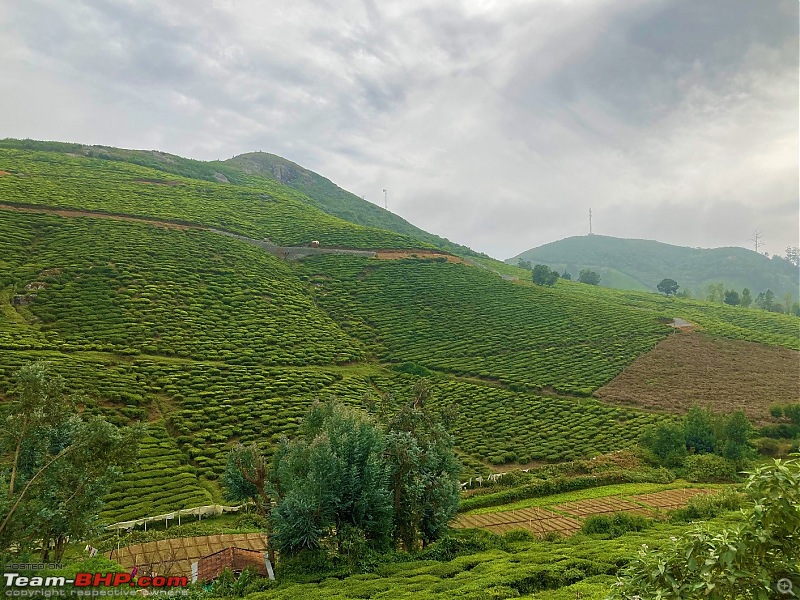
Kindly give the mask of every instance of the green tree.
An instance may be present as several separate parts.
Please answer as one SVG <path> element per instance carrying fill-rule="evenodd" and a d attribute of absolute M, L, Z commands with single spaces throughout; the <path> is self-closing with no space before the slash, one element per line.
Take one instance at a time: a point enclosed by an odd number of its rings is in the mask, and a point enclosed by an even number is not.
<path fill-rule="evenodd" d="M 222 475 L 221 479 L 226 499 L 237 502 L 250 500 L 254 502 L 258 514 L 266 519 L 266 532 L 269 560 L 275 565 L 275 553 L 272 540 L 273 536 L 272 525 L 272 500 L 277 494 L 278 487 L 274 481 L 272 468 L 267 459 L 261 452 L 255 442 L 249 446 L 238 444 L 231 449 L 228 456 L 225 470 Z"/>
<path fill-rule="evenodd" d="M 51 372 L 46 362 L 25 365 L 17 374 L 13 400 L 8 405 L 5 426 L 0 435 L 0 443 L 10 462 L 0 472 L 0 479 L 9 484 L 0 515 L 0 544 L 18 543 L 23 548 L 34 539 L 43 540 L 43 559 L 48 559 L 50 542 L 55 542 L 55 559 L 60 560 L 67 538 L 79 540 L 92 535 L 98 528 L 97 519 L 105 496 L 125 465 L 135 462 L 142 427 L 118 428 L 99 418 L 84 418 L 78 414 L 66 393 L 63 380 Z"/>
<path fill-rule="evenodd" d="M 796 267 L 800 266 L 800 249 L 796 246 L 790 246 L 786 248 L 786 259 L 792 264 Z"/>
<path fill-rule="evenodd" d="M 753 299 L 749 288 L 744 288 L 741 295 L 740 300 L 740 305 L 745 308 L 749 308 L 753 303 Z"/>
<path fill-rule="evenodd" d="M 679 287 L 678 283 L 674 279 L 664 278 L 657 286 L 657 290 L 662 293 L 668 296 L 671 295 L 676 294 Z"/>
<path fill-rule="evenodd" d="M 300 426 L 298 437 L 294 441 L 282 440 L 275 456 L 275 479 L 281 491 L 278 503 L 272 512 L 275 545 L 283 552 L 290 555 L 306 549 L 317 549 L 329 543 L 334 543 L 338 554 L 345 555 L 365 549 L 384 550 L 390 547 L 393 521 L 392 504 L 388 485 L 389 469 L 383 457 L 386 444 L 380 428 L 367 416 L 341 404 L 316 402 Z"/>
<path fill-rule="evenodd" d="M 555 271 L 551 270 L 549 266 L 540 264 L 534 266 L 532 273 L 532 280 L 535 285 L 546 286 L 553 286 L 557 281 L 560 275 Z"/>
<path fill-rule="evenodd" d="M 411 401 L 405 403 L 388 421 L 386 429 L 387 444 L 386 455 L 390 468 L 390 489 L 393 500 L 394 518 L 394 534 L 406 550 L 414 550 L 421 540 L 423 547 L 439 538 L 458 510 L 460 486 L 458 477 L 460 466 L 454 451 L 454 443 L 443 422 L 453 418 L 452 413 L 435 411 L 430 406 L 430 388 L 424 378 L 415 384 Z"/>
<path fill-rule="evenodd" d="M 589 269 L 583 269 L 579 272 L 579 276 L 578 280 L 579 282 L 591 285 L 599 285 L 601 278 L 599 274 Z"/>
<path fill-rule="evenodd" d="M 518 267 L 526 270 L 532 270 L 532 266 L 531 261 L 527 261 L 519 257 L 518 262 Z"/>
<path fill-rule="evenodd" d="M 755 454 L 749 443 L 749 438 L 753 431 L 753 427 L 743 411 L 735 411 L 723 419 L 719 425 L 720 431 L 717 435 L 717 453 L 723 457 L 733 461 L 739 470 Z"/>
<path fill-rule="evenodd" d="M 724 283 L 718 283 L 716 284 L 710 284 L 707 289 L 707 300 L 711 302 L 715 302 L 722 303 L 724 300 Z"/>
<path fill-rule="evenodd" d="M 738 292 L 734 290 L 726 290 L 724 294 L 724 303 L 733 306 L 739 305 L 741 301 Z"/>
<path fill-rule="evenodd" d="M 766 291 L 759 294 L 755 301 L 755 306 L 763 310 L 770 311 L 774 308 L 774 294 L 771 289 L 767 289 Z"/>
<path fill-rule="evenodd" d="M 572 280 L 572 276 L 571 273 L 570 273 L 565 270 L 561 275 L 561 279 L 567 280 L 570 281 Z"/>
<path fill-rule="evenodd" d="M 626 568 L 612 594 L 613 599 L 624 600 L 659 598 L 665 600 L 767 600 L 782 597 L 778 586 L 783 579 L 792 582 L 794 590 L 800 589 L 800 462 L 796 459 L 782 461 L 778 459 L 772 464 L 760 467 L 750 474 L 745 488 L 750 504 L 743 523 L 713 534 L 701 526 L 686 535 L 673 539 L 673 544 L 654 552 L 644 545 L 638 555 Z"/>
<path fill-rule="evenodd" d="M 669 467 L 679 466 L 682 462 L 687 453 L 685 431 L 682 424 L 668 423 L 645 432 L 641 439 L 642 444 L 650 453 L 655 461 L 662 465 Z"/>
<path fill-rule="evenodd" d="M 697 454 L 714 452 L 716 441 L 714 417 L 711 412 L 695 405 L 688 412 L 684 420 L 684 434 L 685 446 L 689 451 Z"/>

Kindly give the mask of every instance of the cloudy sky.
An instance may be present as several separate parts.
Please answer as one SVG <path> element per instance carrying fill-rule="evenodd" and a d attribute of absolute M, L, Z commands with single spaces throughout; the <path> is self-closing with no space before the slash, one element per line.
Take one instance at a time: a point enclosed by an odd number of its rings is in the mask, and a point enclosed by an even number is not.
<path fill-rule="evenodd" d="M 753 230 L 759 229 L 771 254 L 798 243 L 798 0 L 466 0 L 462 1 L 272 0 L 0 0 L 0 137 L 26 137 L 159 150 L 206 160 L 257 150 L 273 152 L 319 172 L 345 188 L 381 205 L 388 187 L 389 209 L 419 226 L 499 258 L 588 230 L 587 211 L 593 208 L 595 233 L 654 239 L 689 246 L 749 245 Z"/>

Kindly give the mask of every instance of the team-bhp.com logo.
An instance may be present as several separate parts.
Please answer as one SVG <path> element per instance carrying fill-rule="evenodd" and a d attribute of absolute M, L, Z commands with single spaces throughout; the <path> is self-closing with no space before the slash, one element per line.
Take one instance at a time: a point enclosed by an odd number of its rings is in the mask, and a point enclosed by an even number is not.
<path fill-rule="evenodd" d="M 128 588 L 155 590 L 164 590 L 172 588 L 182 588 L 188 585 L 188 577 L 162 576 L 141 576 L 134 579 L 130 573 L 77 573 L 74 578 L 66 578 L 62 576 L 24 576 L 17 573 L 4 573 L 6 596 L 28 597 L 37 596 L 83 595 L 87 596 L 116 595 L 113 591 Z M 115 588 L 115 590 L 103 590 L 99 588 Z M 68 590 L 66 586 L 75 586 Z"/>

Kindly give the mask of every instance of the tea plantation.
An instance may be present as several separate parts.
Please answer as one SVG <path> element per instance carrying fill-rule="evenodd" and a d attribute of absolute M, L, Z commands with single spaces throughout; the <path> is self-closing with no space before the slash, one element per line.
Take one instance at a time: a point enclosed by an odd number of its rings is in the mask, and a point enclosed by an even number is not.
<path fill-rule="evenodd" d="M 354 224 L 329 215 L 303 201 L 303 196 L 290 188 L 266 181 L 259 181 L 259 188 L 253 188 L 188 179 L 133 164 L 47 152 L 8 149 L 0 148 L 0 170 L 10 174 L 0 177 L 0 203 L 48 206 L 109 213 L 142 216 L 158 219 L 194 223 L 230 231 L 260 239 L 266 237 L 281 245 L 301 245 L 316 240 L 327 246 L 341 246 L 359 248 L 417 248 L 430 246 L 409 236 Z"/>

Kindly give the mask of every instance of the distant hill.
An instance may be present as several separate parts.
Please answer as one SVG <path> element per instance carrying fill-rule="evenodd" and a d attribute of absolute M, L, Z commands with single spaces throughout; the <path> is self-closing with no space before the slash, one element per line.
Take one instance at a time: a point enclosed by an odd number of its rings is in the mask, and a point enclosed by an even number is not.
<path fill-rule="evenodd" d="M 745 248 L 735 247 L 704 249 L 677 246 L 650 240 L 626 239 L 597 235 L 571 237 L 526 251 L 505 262 L 516 265 L 521 258 L 534 264 L 543 263 L 561 272 L 565 270 L 575 277 L 582 268 L 589 268 L 600 273 L 602 286 L 620 289 L 655 291 L 658 283 L 665 278 L 672 278 L 680 284 L 682 290 L 688 289 L 696 297 L 704 297 L 708 285 L 723 282 L 727 289 L 741 290 L 746 286 L 755 295 L 770 288 L 780 300 L 787 293 L 792 293 L 796 300 L 800 284 L 799 271 L 786 260 L 772 259 Z"/>

